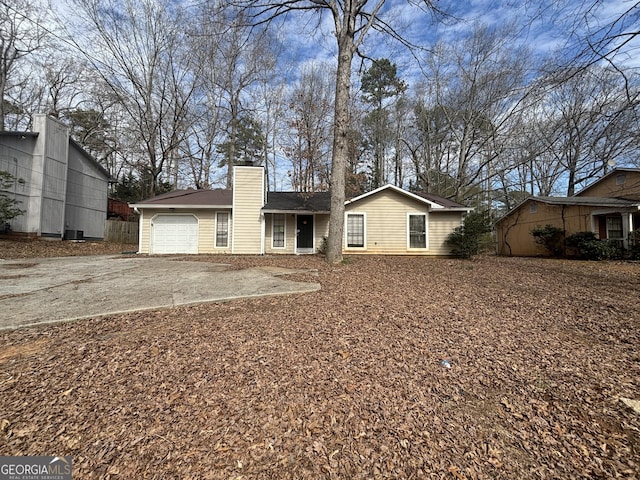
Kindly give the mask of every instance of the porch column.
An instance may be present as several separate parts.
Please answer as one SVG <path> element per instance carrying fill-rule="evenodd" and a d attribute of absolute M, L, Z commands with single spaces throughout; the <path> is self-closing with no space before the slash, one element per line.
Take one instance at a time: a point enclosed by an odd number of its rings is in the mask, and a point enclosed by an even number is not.
<path fill-rule="evenodd" d="M 623 247 L 628 250 L 629 247 L 629 235 L 632 230 L 633 232 L 633 217 L 631 212 L 627 212 L 625 216 L 624 212 L 622 215 L 623 241 Z"/>

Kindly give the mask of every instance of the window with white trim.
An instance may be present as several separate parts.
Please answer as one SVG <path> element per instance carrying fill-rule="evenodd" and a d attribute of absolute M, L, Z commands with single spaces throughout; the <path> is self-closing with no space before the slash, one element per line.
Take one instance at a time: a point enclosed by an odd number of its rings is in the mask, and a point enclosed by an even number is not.
<path fill-rule="evenodd" d="M 365 236 L 365 221 L 364 214 L 347 213 L 347 218 L 346 239 L 347 247 L 356 248 L 364 248 Z"/>
<path fill-rule="evenodd" d="M 409 214 L 408 216 L 409 244 L 409 248 L 423 249 L 427 247 L 426 238 L 426 214 Z"/>
<path fill-rule="evenodd" d="M 224 248 L 228 247 L 229 227 L 229 212 L 216 212 L 216 228 L 215 247 L 220 248 Z"/>
<path fill-rule="evenodd" d="M 272 248 L 285 248 L 285 214 L 273 214 L 272 219 Z"/>

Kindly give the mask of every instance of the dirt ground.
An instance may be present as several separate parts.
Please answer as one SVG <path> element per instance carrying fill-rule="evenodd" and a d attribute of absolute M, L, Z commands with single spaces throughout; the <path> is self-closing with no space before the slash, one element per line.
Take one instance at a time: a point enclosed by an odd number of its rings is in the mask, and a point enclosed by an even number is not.
<path fill-rule="evenodd" d="M 114 316 L 0 333 L 0 455 L 72 455 L 74 479 L 120 478 L 241 479 L 390 478 L 511 479 L 638 478 L 640 470 L 640 416 L 620 399 L 640 399 L 640 264 L 486 257 L 471 261 L 409 257 L 350 257 L 343 265 L 329 266 L 316 256 L 295 257 L 224 257 L 238 268 L 261 265 L 316 269 L 294 278 L 321 283 L 319 292 Z M 220 258 L 204 256 L 198 260 L 217 262 Z"/>
<path fill-rule="evenodd" d="M 78 241 L 43 240 L 35 239 L 9 240 L 5 238 L 0 238 L 0 260 L 5 259 L 34 258 L 70 256 L 102 255 L 103 254 L 119 254 L 125 252 L 133 252 L 137 251 L 137 245 L 97 241 Z"/>

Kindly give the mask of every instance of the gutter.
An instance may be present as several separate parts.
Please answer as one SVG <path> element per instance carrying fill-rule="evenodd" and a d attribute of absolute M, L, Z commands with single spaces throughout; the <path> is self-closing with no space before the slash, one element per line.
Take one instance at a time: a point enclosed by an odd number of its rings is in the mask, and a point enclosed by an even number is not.
<path fill-rule="evenodd" d="M 212 205 L 208 204 L 204 205 L 190 204 L 191 205 L 179 204 L 155 204 L 151 203 L 147 204 L 144 203 L 140 204 L 127 204 L 136 211 L 140 208 L 145 209 L 231 209 L 233 205 Z"/>

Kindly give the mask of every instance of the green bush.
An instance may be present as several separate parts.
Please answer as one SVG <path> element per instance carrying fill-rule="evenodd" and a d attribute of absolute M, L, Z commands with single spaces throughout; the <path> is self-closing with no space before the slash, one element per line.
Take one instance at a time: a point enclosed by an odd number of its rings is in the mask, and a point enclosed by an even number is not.
<path fill-rule="evenodd" d="M 480 253 L 486 244 L 486 235 L 490 232 L 491 228 L 490 218 L 488 212 L 470 212 L 465 218 L 464 224 L 456 228 L 447 238 L 446 243 L 451 249 L 453 255 L 468 259 Z"/>
<path fill-rule="evenodd" d="M 629 235 L 629 250 L 628 255 L 629 259 L 634 260 L 640 260 L 640 229 L 632 231 Z"/>
<path fill-rule="evenodd" d="M 583 232 L 578 232 L 567 237 L 566 242 L 567 245 L 576 249 L 580 257 L 587 260 L 605 260 L 621 258 L 623 253 L 619 242 L 612 240 L 601 240 L 597 238 L 594 232 L 587 231 Z"/>
<path fill-rule="evenodd" d="M 4 228 L 6 222 L 18 216 L 19 216 L 26 212 L 16 207 L 21 202 L 9 197 L 4 191 L 10 187 L 14 183 L 15 177 L 14 177 L 6 171 L 0 170 L 0 229 Z M 18 179 L 17 181 L 24 184 L 24 180 Z"/>
<path fill-rule="evenodd" d="M 531 230 L 531 235 L 533 236 L 536 243 L 541 246 L 552 256 L 561 256 L 564 252 L 564 234 L 563 230 L 548 224 L 544 227 L 538 226 Z"/>
<path fill-rule="evenodd" d="M 590 260 L 604 260 L 617 259 L 622 257 L 622 252 L 618 242 L 610 240 L 596 240 L 589 242 L 585 242 L 580 249 L 581 256 L 585 259 Z"/>
<path fill-rule="evenodd" d="M 323 238 L 321 244 L 317 249 L 317 253 L 322 255 L 326 255 L 327 250 L 328 246 L 328 240 L 327 236 L 323 236 Z"/>

